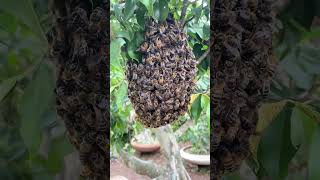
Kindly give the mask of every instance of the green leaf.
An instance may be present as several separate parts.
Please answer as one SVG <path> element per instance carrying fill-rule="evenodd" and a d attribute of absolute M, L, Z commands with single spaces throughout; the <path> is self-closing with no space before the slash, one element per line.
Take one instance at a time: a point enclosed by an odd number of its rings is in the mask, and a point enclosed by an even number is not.
<path fill-rule="evenodd" d="M 279 113 L 275 120 L 272 122 L 270 126 L 262 137 L 258 149 L 258 160 L 260 164 L 261 170 L 265 170 L 265 171 L 272 179 L 277 180 L 283 179 L 287 176 L 288 172 L 288 165 L 291 160 L 295 154 L 297 150 L 292 144 L 290 135 L 291 131 L 291 120 L 290 122 L 292 112 L 294 105 L 291 103 L 287 103 L 283 110 Z"/>
<path fill-rule="evenodd" d="M 11 78 L 6 80 L 5 80 L 0 83 L 0 102 L 2 101 L 11 90 L 15 85 L 16 83 L 16 78 Z"/>
<path fill-rule="evenodd" d="M 125 44 L 125 42 L 122 38 L 118 38 L 116 39 L 112 41 L 111 40 L 110 51 L 110 62 L 111 66 L 121 67 L 120 66 L 120 62 L 121 54 L 120 56 L 121 51 L 121 47 Z"/>
<path fill-rule="evenodd" d="M 143 34 L 144 33 L 136 31 L 138 32 L 135 32 L 134 38 L 128 43 L 127 51 L 130 58 L 134 59 L 139 61 L 140 59 L 140 57 L 137 51 L 136 51 L 140 45 L 144 40 Z"/>
<path fill-rule="evenodd" d="M 318 121 L 320 117 L 318 112 L 316 111 L 311 107 L 307 105 L 296 102 L 296 106 L 301 112 L 305 116 L 302 122 L 303 122 L 304 134 L 304 141 L 307 145 L 311 144 L 313 134 L 320 121 Z"/>
<path fill-rule="evenodd" d="M 204 39 L 203 28 L 203 26 L 201 26 L 198 24 L 193 24 L 192 26 L 188 28 L 189 31 L 193 33 L 197 33 L 199 35 L 201 39 Z"/>
<path fill-rule="evenodd" d="M 201 105 L 201 96 L 199 93 L 192 103 L 191 108 L 191 116 L 193 120 L 197 121 L 199 118 L 202 110 Z"/>
<path fill-rule="evenodd" d="M 115 4 L 114 7 L 114 9 L 115 15 L 117 19 L 120 23 L 123 22 L 123 16 L 122 9 L 121 9 L 119 4 Z"/>
<path fill-rule="evenodd" d="M 201 18 L 202 6 L 198 6 L 198 7 L 192 9 L 192 14 L 193 14 L 195 18 L 195 22 L 198 23 L 200 18 Z"/>
<path fill-rule="evenodd" d="M 209 96 L 205 94 L 201 94 L 201 107 L 202 109 L 206 109 L 207 105 L 209 104 L 210 100 Z"/>
<path fill-rule="evenodd" d="M 320 127 L 318 126 L 315 130 L 314 135 L 313 133 L 312 141 L 309 152 L 308 169 L 308 180 L 319 180 L 320 178 L 319 164 L 320 160 L 319 152 L 320 148 Z"/>
<path fill-rule="evenodd" d="M 203 29 L 203 38 L 204 40 L 208 40 L 210 37 L 210 25 L 206 24 L 204 24 Z"/>
<path fill-rule="evenodd" d="M 1 0 L 0 5 L 0 9 L 11 14 L 16 16 L 18 18 L 31 29 L 34 33 L 36 35 L 41 39 L 44 44 L 43 49 L 44 50 L 46 50 L 47 44 L 46 45 L 47 42 L 46 37 L 41 27 L 40 23 L 32 5 L 32 2 L 29 0 Z"/>
<path fill-rule="evenodd" d="M 141 3 L 138 3 L 138 8 L 136 14 L 136 18 L 138 23 L 142 28 L 142 30 L 145 26 L 145 15 L 147 11 L 146 7 Z"/>
<path fill-rule="evenodd" d="M 304 141 L 304 136 L 303 121 L 306 121 L 308 117 L 300 110 L 296 107 L 295 107 L 292 112 L 291 119 L 291 137 L 292 143 L 295 147 L 299 147 Z"/>
<path fill-rule="evenodd" d="M 165 21 L 168 15 L 169 11 L 168 3 L 167 0 L 161 0 L 157 3 L 155 3 L 159 6 L 157 7 L 156 7 L 159 12 L 159 16 L 158 20 L 161 22 Z"/>
<path fill-rule="evenodd" d="M 147 8 L 148 12 L 148 15 L 151 16 L 153 15 L 153 8 L 154 0 L 138 0 L 143 4 L 145 4 L 143 5 Z"/>
<path fill-rule="evenodd" d="M 8 13 L 0 13 L 0 27 L 6 31 L 12 33 L 16 32 L 17 26 L 18 28 L 18 23 L 15 17 Z"/>
<path fill-rule="evenodd" d="M 116 36 L 117 38 L 122 37 L 120 38 L 125 38 L 130 41 L 131 40 L 130 33 L 127 31 L 121 31 L 117 33 Z M 125 43 L 121 42 L 121 46 L 122 45 Z"/>
<path fill-rule="evenodd" d="M 124 105 L 124 101 L 127 95 L 127 85 L 125 81 L 124 80 L 121 84 L 121 85 L 117 91 L 116 100 L 116 105 L 119 107 L 117 108 L 121 108 L 122 109 Z"/>
<path fill-rule="evenodd" d="M 131 18 L 134 13 L 135 8 L 136 6 L 135 7 L 136 3 L 136 0 L 126 0 L 125 4 L 124 13 L 124 20 L 126 21 Z"/>
<path fill-rule="evenodd" d="M 59 172 L 62 168 L 63 167 L 64 157 L 68 154 L 72 152 L 73 148 L 71 144 L 70 144 L 68 140 L 64 135 L 64 133 L 63 132 L 62 136 L 51 139 L 50 145 L 50 149 L 46 163 L 46 167 L 50 173 L 55 173 Z"/>
<path fill-rule="evenodd" d="M 18 111 L 21 118 L 21 127 L 20 131 L 26 145 L 31 153 L 36 153 L 39 147 L 41 138 L 41 118 L 47 109 L 48 110 L 49 105 L 53 100 L 54 79 L 52 70 L 45 64 L 41 64 L 30 83 L 27 86 L 24 93 L 19 102 L 18 107 Z"/>

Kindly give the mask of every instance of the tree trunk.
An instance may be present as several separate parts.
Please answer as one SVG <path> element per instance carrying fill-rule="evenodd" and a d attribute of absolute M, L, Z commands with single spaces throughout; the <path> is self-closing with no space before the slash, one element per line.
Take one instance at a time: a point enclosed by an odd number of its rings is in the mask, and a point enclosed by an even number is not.
<path fill-rule="evenodd" d="M 165 167 L 159 166 L 154 163 L 155 162 L 149 161 L 145 161 L 133 156 L 132 156 L 125 152 L 121 151 L 120 156 L 123 161 L 128 167 L 132 169 L 139 174 L 146 175 L 157 180 L 166 180 L 170 179 L 181 180 L 191 180 L 191 179 L 184 166 L 183 161 L 180 155 L 179 147 L 171 127 L 172 126 L 168 125 L 156 129 L 156 135 L 161 147 L 162 152 L 167 160 L 167 163 Z"/>

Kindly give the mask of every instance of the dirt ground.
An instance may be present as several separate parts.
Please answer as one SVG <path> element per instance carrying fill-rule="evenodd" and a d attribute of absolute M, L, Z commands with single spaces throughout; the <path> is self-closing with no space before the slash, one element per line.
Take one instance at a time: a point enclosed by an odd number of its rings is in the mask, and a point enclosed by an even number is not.
<path fill-rule="evenodd" d="M 130 180 L 150 180 L 150 178 L 146 176 L 139 175 L 129 168 L 122 164 L 120 160 L 115 159 L 110 161 L 110 169 L 111 177 L 116 175 L 120 175 L 125 177 L 129 179 Z M 186 162 L 185 161 L 185 166 L 192 180 L 208 180 L 210 179 L 209 172 L 210 166 L 199 167 Z M 147 154 L 143 154 L 139 157 L 144 160 L 151 160 L 156 163 L 159 164 L 165 164 L 165 159 L 161 153 L 159 152 L 155 152 L 157 153 Z"/>

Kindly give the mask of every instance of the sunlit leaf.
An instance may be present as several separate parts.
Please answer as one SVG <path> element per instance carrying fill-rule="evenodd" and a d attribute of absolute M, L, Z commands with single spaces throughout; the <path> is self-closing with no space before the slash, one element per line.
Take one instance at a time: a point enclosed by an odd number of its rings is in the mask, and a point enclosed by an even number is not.
<path fill-rule="evenodd" d="M 286 105 L 287 101 L 280 101 L 282 102 L 264 104 L 260 107 L 259 112 L 259 119 L 257 123 L 256 130 L 257 133 L 263 133 L 265 130 L 270 124 L 278 115 L 282 110 L 285 105 Z M 250 149 L 254 160 L 257 161 L 257 154 L 260 137 L 258 136 L 252 136 L 250 139 Z"/>
<path fill-rule="evenodd" d="M 111 40 L 110 51 L 110 64 L 113 66 L 120 66 L 120 60 L 121 56 L 120 54 L 121 50 L 121 46 L 126 42 L 121 38 L 118 38 L 116 39 L 112 41 Z"/>
<path fill-rule="evenodd" d="M 169 12 L 169 9 L 167 0 L 156 0 L 155 4 L 154 5 L 155 12 L 155 16 L 158 20 L 158 21 L 162 22 L 162 21 L 166 20 L 167 17 Z"/>
<path fill-rule="evenodd" d="M 210 101 L 210 100 L 209 96 L 205 94 L 201 94 L 201 108 L 204 109 L 207 107 Z"/>
<path fill-rule="evenodd" d="M 134 13 L 134 12 L 136 5 L 136 0 L 126 0 L 125 4 L 124 13 L 124 20 L 126 21 L 130 18 L 131 18 Z"/>
<path fill-rule="evenodd" d="M 136 14 L 136 18 L 139 25 L 143 28 L 145 27 L 145 19 L 146 21 L 145 15 L 147 11 L 146 7 L 141 3 L 138 3 L 138 7 L 139 7 L 137 10 Z"/>
<path fill-rule="evenodd" d="M 148 15 L 151 16 L 152 16 L 153 12 L 153 8 L 154 0 L 138 0 L 143 4 L 145 4 L 143 5 L 147 8 L 148 12 Z"/>
<path fill-rule="evenodd" d="M 190 110 L 192 119 L 196 121 L 199 119 L 202 109 L 201 106 L 201 95 L 199 94 L 193 101 L 191 105 L 191 109 Z"/>
<path fill-rule="evenodd" d="M 144 40 L 143 33 L 141 32 L 136 32 L 133 39 L 128 44 L 128 54 L 132 59 L 139 60 L 140 58 L 140 57 L 137 51 L 138 48 L 143 41 Z"/>
<path fill-rule="evenodd" d="M 116 103 L 118 107 L 119 108 L 123 108 L 124 104 L 124 101 L 127 95 L 127 83 L 126 85 L 125 81 L 123 81 L 120 86 L 118 90 L 117 91 L 116 99 Z"/>

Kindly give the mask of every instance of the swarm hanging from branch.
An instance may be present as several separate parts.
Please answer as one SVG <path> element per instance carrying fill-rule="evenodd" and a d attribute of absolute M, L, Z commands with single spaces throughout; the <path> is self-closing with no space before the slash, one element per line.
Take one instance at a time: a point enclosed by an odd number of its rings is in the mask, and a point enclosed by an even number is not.
<path fill-rule="evenodd" d="M 212 133 L 211 140 L 211 178 L 218 179 L 224 174 L 237 170 L 242 162 L 249 154 L 249 137 L 255 133 L 255 129 L 258 118 L 258 109 L 261 102 L 265 99 L 269 92 L 271 78 L 274 72 L 274 66 L 272 60 L 272 27 L 273 17 L 271 11 L 271 0 L 215 0 L 213 3 L 213 29 L 214 45 L 212 53 L 213 60 L 212 67 L 213 88 L 211 90 L 213 110 L 212 114 L 214 119 L 211 122 Z"/>
<path fill-rule="evenodd" d="M 94 1 L 95 4 L 88 0 L 53 0 L 51 10 L 55 18 L 54 26 L 48 35 L 48 39 L 50 46 L 49 53 L 56 65 L 57 69 L 56 96 L 57 113 L 64 121 L 69 139 L 79 152 L 82 166 L 82 175 L 88 179 L 95 179 L 99 180 L 108 179 L 108 157 L 109 135 L 107 134 L 109 109 L 107 105 L 108 100 L 107 93 L 108 65 L 107 60 L 107 44 L 109 39 L 107 31 L 108 21 L 105 9 L 109 8 L 108 1 Z"/>
<path fill-rule="evenodd" d="M 128 88 L 128 94 L 140 122 L 142 122 L 145 126 L 154 128 L 165 125 L 172 122 L 187 111 L 189 101 L 195 84 L 194 79 L 196 72 L 196 61 L 192 51 L 187 44 L 187 37 L 182 28 L 179 22 L 167 19 L 164 23 L 157 23 L 151 20 L 146 26 L 144 41 L 138 49 L 142 54 L 142 61 L 138 63 L 132 61 L 128 61 L 126 75 L 129 83 Z"/>

